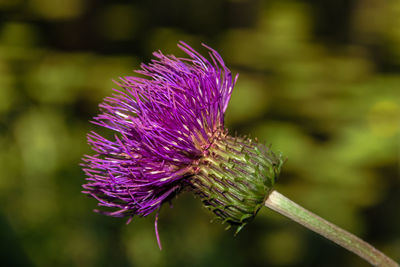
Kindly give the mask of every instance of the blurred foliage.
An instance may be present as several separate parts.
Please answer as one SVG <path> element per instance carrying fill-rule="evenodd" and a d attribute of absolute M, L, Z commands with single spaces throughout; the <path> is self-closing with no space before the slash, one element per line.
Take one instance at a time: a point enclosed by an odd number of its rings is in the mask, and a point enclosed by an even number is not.
<path fill-rule="evenodd" d="M 87 122 L 97 112 L 97 104 L 115 88 L 112 79 L 131 74 L 141 61 L 149 60 L 152 51 L 160 49 L 167 53 L 183 55 L 176 47 L 177 40 L 183 40 L 204 53 L 199 43 L 204 42 L 218 50 L 231 68 L 240 75 L 227 115 L 227 123 L 230 131 L 255 136 L 289 157 L 277 187 L 281 192 L 313 211 L 360 236 L 400 261 L 400 2 L 364 0 L 286 1 L 237 0 L 105 1 L 61 0 L 0 0 L 0 195 L 1 257 L 3 266 L 367 266 L 362 260 L 279 215 L 267 210 L 261 211 L 256 219 L 235 238 L 218 223 L 209 224 L 211 216 L 191 194 L 182 194 L 175 200 L 173 210 L 166 206 L 161 210 L 159 228 L 164 250 L 158 250 L 153 227 L 154 215 L 125 224 L 124 220 L 106 217 L 91 212 L 97 202 L 80 194 L 83 174 L 79 166 L 81 155 L 90 152 L 84 135 L 95 127 Z"/>

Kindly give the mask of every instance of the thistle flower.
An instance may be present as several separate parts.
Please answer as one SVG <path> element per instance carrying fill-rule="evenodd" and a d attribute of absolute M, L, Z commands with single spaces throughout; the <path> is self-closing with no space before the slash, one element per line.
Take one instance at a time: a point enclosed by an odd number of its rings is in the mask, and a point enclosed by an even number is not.
<path fill-rule="evenodd" d="M 163 203 L 169 200 L 184 188 L 192 189 L 218 218 L 241 229 L 257 212 L 271 188 L 279 171 L 282 160 L 268 149 L 246 137 L 231 137 L 224 127 L 224 116 L 237 76 L 233 77 L 231 72 L 225 65 L 220 55 L 210 47 L 204 45 L 209 51 L 210 61 L 202 56 L 182 41 L 178 46 L 191 58 L 180 58 L 164 55 L 159 51 L 153 54 L 157 58 L 147 65 L 143 64 L 138 72 L 148 78 L 125 77 L 116 82 L 120 89 L 114 89 L 113 97 L 107 97 L 99 106 L 102 113 L 94 118 L 93 123 L 112 130 L 116 134 L 110 140 L 92 131 L 88 136 L 88 142 L 97 154 L 84 157 L 84 171 L 87 177 L 83 192 L 97 199 L 100 205 L 115 209 L 111 211 L 97 211 L 110 216 L 121 217 L 145 216 L 160 208 Z"/>
<path fill-rule="evenodd" d="M 281 155 L 277 155 L 263 145 L 247 137 L 231 137 L 224 126 L 224 116 L 237 76 L 233 77 L 231 72 L 225 65 L 220 55 L 213 49 L 204 45 L 209 51 L 210 61 L 181 41 L 179 46 L 190 58 L 183 58 L 163 55 L 160 51 L 153 54 L 157 58 L 147 65 L 143 64 L 138 72 L 147 78 L 125 77 L 116 82 L 120 89 L 114 89 L 115 93 L 99 105 L 102 113 L 94 118 L 93 123 L 116 132 L 111 140 L 93 132 L 89 133 L 88 140 L 96 154 L 85 156 L 83 165 L 87 183 L 83 185 L 84 193 L 98 200 L 98 205 L 113 209 L 111 210 L 95 211 L 116 217 L 129 217 L 128 222 L 136 215 L 145 216 L 160 208 L 162 204 L 170 200 L 184 188 L 190 189 L 200 197 L 206 207 L 214 213 L 222 222 L 237 226 L 237 232 L 252 219 L 263 205 L 284 215 L 335 242 L 362 257 L 372 264 L 379 266 L 399 266 L 394 261 L 364 241 L 308 211 L 272 189 L 283 162 Z M 155 222 L 157 240 L 161 249 L 157 227 L 158 211 Z"/>

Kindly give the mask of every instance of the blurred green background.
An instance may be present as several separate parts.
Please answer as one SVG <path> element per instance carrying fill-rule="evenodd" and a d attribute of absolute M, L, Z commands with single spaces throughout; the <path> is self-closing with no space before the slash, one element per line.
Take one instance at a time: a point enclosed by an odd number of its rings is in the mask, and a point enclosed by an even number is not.
<path fill-rule="evenodd" d="M 184 56 L 175 45 L 181 39 L 204 53 L 199 43 L 204 42 L 218 50 L 233 71 L 240 74 L 227 114 L 227 125 L 231 132 L 254 135 L 288 157 L 277 186 L 278 190 L 312 211 L 365 239 L 400 262 L 400 1 L 348 0 L 308 1 L 214 0 L 85 1 L 81 0 L 0 0 L 0 255 L 2 266 L 369 266 L 359 258 L 291 221 L 266 209 L 236 237 L 219 223 L 208 223 L 213 216 L 190 194 L 184 193 L 173 202 L 174 208 L 163 207 L 160 214 L 159 229 L 164 248 L 160 253 L 154 234 L 154 215 L 144 218 L 137 218 L 127 226 L 124 219 L 111 218 L 93 213 L 97 202 L 80 194 L 84 176 L 79 166 L 82 155 L 90 152 L 85 136 L 88 131 L 96 128 L 87 121 L 98 112 L 97 105 L 115 87 L 111 80 L 131 73 L 143 61 L 149 61 L 152 51 L 160 49 L 166 53 Z"/>

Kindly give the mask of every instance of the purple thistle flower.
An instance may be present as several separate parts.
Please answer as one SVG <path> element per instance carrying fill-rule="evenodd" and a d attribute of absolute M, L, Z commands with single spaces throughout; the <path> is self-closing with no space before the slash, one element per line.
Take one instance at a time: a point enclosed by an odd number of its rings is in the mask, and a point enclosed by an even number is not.
<path fill-rule="evenodd" d="M 88 134 L 88 142 L 97 154 L 85 157 L 86 166 L 85 171 L 88 183 L 83 186 L 88 194 L 97 199 L 100 206 L 116 208 L 117 211 L 102 213 L 117 217 L 140 215 L 145 216 L 157 209 L 167 200 L 182 188 L 182 180 L 196 171 L 193 167 L 193 162 L 199 159 L 215 137 L 224 129 L 224 114 L 229 101 L 234 83 L 231 72 L 226 68 L 222 59 L 216 51 L 208 47 L 212 61 L 211 63 L 182 41 L 178 46 L 189 55 L 190 59 L 167 56 L 155 51 L 154 56 L 158 59 L 147 65 L 141 64 L 142 70 L 136 72 L 150 78 L 125 77 L 116 82 L 123 90 L 116 90 L 112 97 L 107 97 L 99 106 L 103 113 L 94 118 L 93 123 L 110 129 L 117 133 L 111 141 L 94 132 Z"/>
<path fill-rule="evenodd" d="M 231 72 L 225 65 L 220 55 L 213 49 L 203 44 L 209 51 L 210 61 L 181 41 L 178 45 L 190 58 L 178 58 L 171 55 L 167 56 L 158 51 L 153 54 L 157 58 L 147 65 L 143 64 L 138 72 L 148 78 L 128 77 L 121 78 L 116 84 L 122 89 L 114 89 L 115 93 L 111 97 L 107 97 L 99 106 L 102 113 L 94 118 L 93 123 L 116 132 L 113 138 L 108 139 L 94 132 L 88 133 L 88 142 L 97 154 L 85 156 L 83 165 L 87 183 L 83 185 L 83 192 L 98 200 L 98 206 L 111 207 L 112 211 L 95 211 L 114 217 L 130 217 L 128 223 L 134 215 L 145 216 L 160 208 L 163 203 L 169 200 L 185 187 L 190 186 L 202 199 L 206 206 L 210 209 L 221 219 L 242 227 L 247 219 L 254 216 L 258 209 L 258 204 L 262 201 L 272 185 L 278 170 L 269 166 L 280 167 L 280 158 L 271 156 L 267 149 L 244 138 L 235 138 L 228 136 L 224 126 L 224 116 L 237 76 L 233 78 Z M 224 173 L 216 169 L 226 168 L 226 164 L 232 168 Z M 259 184 L 256 180 L 260 172 L 264 175 Z"/>

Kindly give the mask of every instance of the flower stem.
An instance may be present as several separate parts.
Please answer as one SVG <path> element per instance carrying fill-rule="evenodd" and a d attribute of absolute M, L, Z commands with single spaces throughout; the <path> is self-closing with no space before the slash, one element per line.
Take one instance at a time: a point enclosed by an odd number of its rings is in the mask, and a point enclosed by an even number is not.
<path fill-rule="evenodd" d="M 265 206 L 299 223 L 313 231 L 327 238 L 341 246 L 358 255 L 374 266 L 391 267 L 400 267 L 397 263 L 381 252 L 369 244 L 352 234 L 327 221 L 298 205 L 278 192 L 273 190 L 265 201 Z"/>

